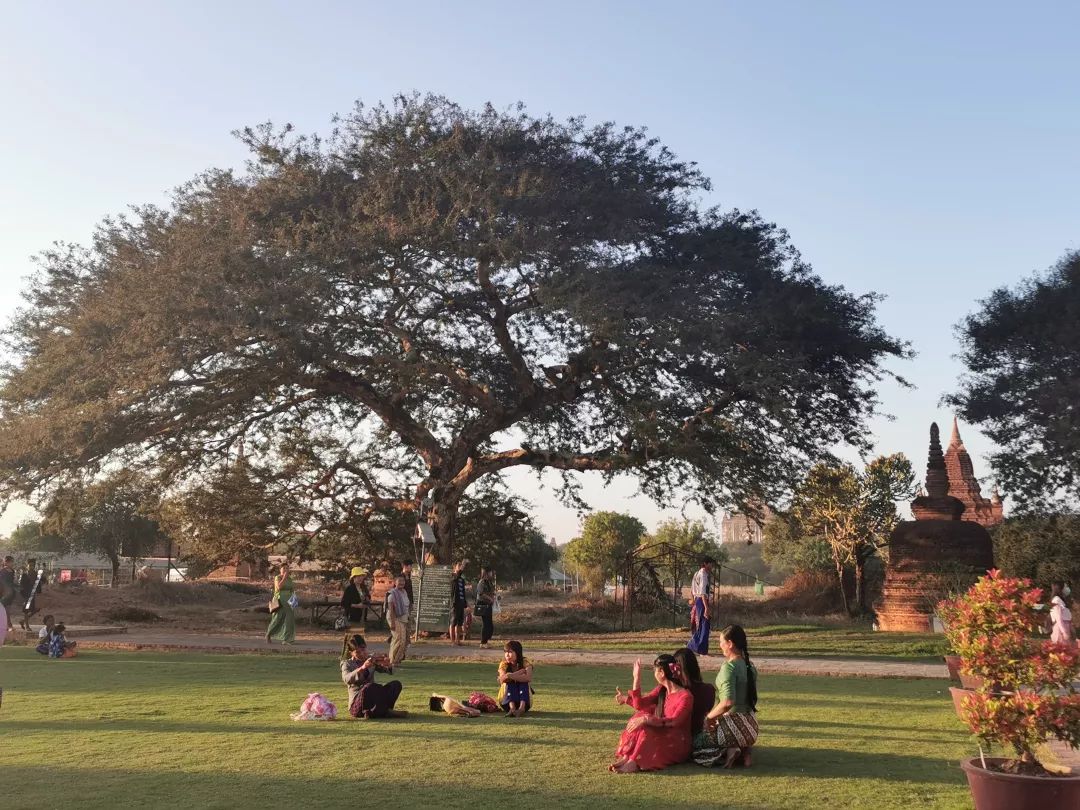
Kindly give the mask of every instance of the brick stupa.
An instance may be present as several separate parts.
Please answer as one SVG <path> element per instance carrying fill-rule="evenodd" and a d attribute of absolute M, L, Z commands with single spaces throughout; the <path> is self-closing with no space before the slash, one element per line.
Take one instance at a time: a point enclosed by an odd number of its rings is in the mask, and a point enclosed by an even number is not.
<path fill-rule="evenodd" d="M 1001 496 L 995 486 L 990 499 L 983 498 L 978 481 L 974 474 L 972 462 L 960 436 L 957 420 L 954 416 L 950 441 L 944 457 L 948 481 L 948 494 L 962 501 L 965 507 L 962 519 L 975 522 L 988 528 L 1003 521 L 1003 505 Z"/>
<path fill-rule="evenodd" d="M 938 426 L 934 422 L 930 430 L 930 444 L 924 495 L 915 498 L 911 507 L 916 520 L 901 522 L 891 534 L 882 599 L 877 610 L 879 630 L 887 631 L 925 632 L 930 629 L 930 617 L 940 593 L 941 576 L 981 575 L 994 566 L 991 536 L 980 522 L 964 519 L 965 502 L 951 494 L 945 455 L 942 451 Z"/>

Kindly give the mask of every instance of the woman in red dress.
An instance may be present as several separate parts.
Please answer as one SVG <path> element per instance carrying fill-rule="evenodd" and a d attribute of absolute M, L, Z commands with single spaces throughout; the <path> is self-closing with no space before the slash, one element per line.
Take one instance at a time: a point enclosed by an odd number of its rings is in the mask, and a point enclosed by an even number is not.
<path fill-rule="evenodd" d="M 608 769 L 614 772 L 627 773 L 648 770 L 658 770 L 687 760 L 691 751 L 691 717 L 693 709 L 693 694 L 683 685 L 684 676 L 673 656 L 664 654 L 655 659 L 653 673 L 658 686 L 646 695 L 642 695 L 640 687 L 641 673 L 640 659 L 635 662 L 633 669 L 633 685 L 626 696 L 617 687 L 615 698 L 617 704 L 631 706 L 637 710 L 622 733 L 614 762 Z"/>

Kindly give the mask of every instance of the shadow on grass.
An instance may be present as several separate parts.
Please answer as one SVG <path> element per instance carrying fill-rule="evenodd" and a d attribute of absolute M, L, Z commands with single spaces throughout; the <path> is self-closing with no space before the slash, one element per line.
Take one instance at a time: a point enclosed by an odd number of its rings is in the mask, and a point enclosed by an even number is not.
<path fill-rule="evenodd" d="M 433 722 L 420 722 L 416 719 L 356 720 L 349 718 L 332 722 L 306 722 L 282 724 L 275 718 L 264 724 L 223 723 L 121 718 L 89 718 L 58 720 L 16 720 L 3 722 L 4 733 L 18 732 L 78 733 L 122 732 L 148 734 L 209 734 L 213 735 L 256 734 L 273 734 L 281 738 L 298 737 L 323 738 L 330 734 L 355 734 L 360 742 L 366 739 L 383 741 L 387 738 L 412 738 L 461 742 L 464 736 L 479 730 L 480 719 L 469 720 L 435 716 Z M 514 733 L 513 720 L 501 725 L 486 725 L 483 732 L 484 743 L 499 746 L 527 745 L 556 746 L 570 744 L 557 739 L 523 739 Z"/>
<path fill-rule="evenodd" d="M 957 764 L 933 758 L 889 753 L 876 753 L 821 747 L 772 747 L 768 743 L 754 747 L 754 767 L 747 770 L 704 769 L 692 764 L 685 764 L 655 773 L 659 776 L 675 779 L 693 773 L 713 773 L 719 778 L 742 778 L 765 782 L 779 779 L 864 780 L 909 783 L 926 783 L 952 785 L 963 783 L 964 777 Z"/>

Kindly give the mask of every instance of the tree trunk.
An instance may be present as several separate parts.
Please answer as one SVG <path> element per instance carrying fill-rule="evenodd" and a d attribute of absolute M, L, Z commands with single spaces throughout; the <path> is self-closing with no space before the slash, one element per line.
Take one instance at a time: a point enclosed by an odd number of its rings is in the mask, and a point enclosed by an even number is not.
<path fill-rule="evenodd" d="M 436 543 L 433 551 L 437 564 L 448 564 L 452 563 L 453 547 L 453 537 L 458 505 L 458 498 L 449 499 L 437 499 L 428 513 L 428 519 L 436 538 Z"/>
<path fill-rule="evenodd" d="M 118 581 L 120 565 L 120 560 L 119 555 L 112 553 L 107 554 L 112 567 L 112 579 L 109 587 L 115 588 L 118 587 Z"/>
<path fill-rule="evenodd" d="M 834 561 L 843 608 L 847 615 L 851 615 L 851 612 L 846 591 L 844 580 L 844 568 L 843 563 L 839 556 L 834 553 Z"/>
<path fill-rule="evenodd" d="M 865 562 L 856 554 L 855 565 L 855 601 L 856 607 L 860 614 L 866 614 L 865 593 Z"/>

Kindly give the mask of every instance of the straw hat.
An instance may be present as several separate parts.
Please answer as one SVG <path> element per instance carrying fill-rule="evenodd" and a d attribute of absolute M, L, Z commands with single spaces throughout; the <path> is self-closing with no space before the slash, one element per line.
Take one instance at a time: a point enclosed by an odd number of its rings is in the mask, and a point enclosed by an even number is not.
<path fill-rule="evenodd" d="M 350 579 L 357 576 L 361 576 L 362 577 L 367 575 L 369 571 L 365 568 L 360 566 L 352 568 L 350 575 Z"/>

